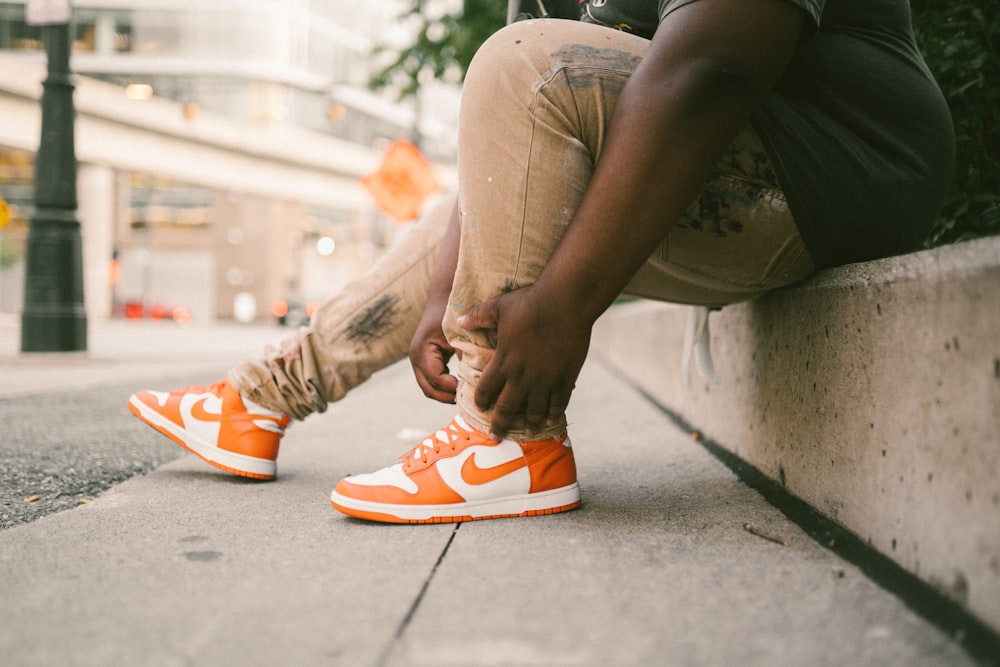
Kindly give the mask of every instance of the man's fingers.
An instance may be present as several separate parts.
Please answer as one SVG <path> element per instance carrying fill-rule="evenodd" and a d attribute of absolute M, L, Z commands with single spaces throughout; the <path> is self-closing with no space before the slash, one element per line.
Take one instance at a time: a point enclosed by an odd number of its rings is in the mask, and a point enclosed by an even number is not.
<path fill-rule="evenodd" d="M 554 424 L 564 417 L 573 389 L 572 385 L 568 387 L 561 387 L 553 391 L 549 399 L 548 412 L 545 419 L 545 425 L 550 426 Z"/>
<path fill-rule="evenodd" d="M 494 329 L 498 326 L 499 318 L 499 298 L 495 298 L 486 301 L 474 307 L 464 315 L 458 318 L 458 325 L 467 330 L 482 329 Z"/>
<path fill-rule="evenodd" d="M 491 368 L 488 366 L 486 371 L 480 376 L 478 385 L 475 392 L 474 398 L 476 406 L 481 410 L 485 411 L 493 406 L 505 384 L 503 378 L 497 374 L 491 372 Z"/>
<path fill-rule="evenodd" d="M 512 390 L 508 384 L 494 404 L 491 421 L 491 438 L 497 439 L 502 438 L 508 433 L 515 420 L 520 414 L 523 403 L 521 393 Z"/>
<path fill-rule="evenodd" d="M 456 377 L 445 372 L 438 374 L 428 374 L 422 369 L 417 369 L 415 375 L 418 383 L 424 395 L 439 402 L 453 404 L 456 402 L 458 382 Z"/>
<path fill-rule="evenodd" d="M 417 382 L 425 396 L 444 403 L 456 403 L 458 380 L 448 372 L 447 362 L 451 355 L 452 350 L 448 347 L 443 347 L 437 344 L 431 344 L 424 347 L 415 353 L 411 353 L 411 361 Z"/>
<path fill-rule="evenodd" d="M 520 415 L 523 399 L 523 395 L 509 380 L 506 376 L 497 370 L 502 365 L 496 357 L 481 375 L 475 393 L 476 406 L 484 412 L 492 410 L 490 429 L 491 437 L 496 438 L 503 438 Z"/>
<path fill-rule="evenodd" d="M 525 431 L 527 435 L 531 435 L 539 430 L 544 426 L 549 414 L 550 397 L 547 391 L 531 391 L 525 403 L 524 422 Z"/>

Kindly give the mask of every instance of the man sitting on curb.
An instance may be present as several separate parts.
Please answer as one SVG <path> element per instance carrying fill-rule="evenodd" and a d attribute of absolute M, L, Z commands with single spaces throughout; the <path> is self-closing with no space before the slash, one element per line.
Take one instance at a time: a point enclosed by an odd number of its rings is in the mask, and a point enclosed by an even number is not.
<path fill-rule="evenodd" d="M 352 516 L 379 521 L 426 523 L 561 512 L 579 506 L 580 496 L 565 414 L 597 317 L 622 293 L 687 304 L 721 307 L 800 280 L 821 268 L 908 252 L 923 240 L 950 184 L 954 146 L 950 114 L 913 41 L 908 0 L 608 0 L 581 3 L 581 21 L 531 20 L 514 23 L 491 37 L 477 53 L 466 78 L 459 124 L 459 193 L 433 204 L 370 272 L 319 307 L 309 327 L 233 369 L 222 383 L 167 392 L 141 391 L 128 401 L 136 416 L 218 468 L 249 477 L 273 479 L 280 440 L 289 422 L 323 410 L 376 372 L 409 354 L 419 386 L 428 397 L 457 404 L 458 417 L 382 470 L 341 480 L 330 497 L 334 507 Z M 460 361 L 456 378 L 446 364 L 454 353 Z"/>

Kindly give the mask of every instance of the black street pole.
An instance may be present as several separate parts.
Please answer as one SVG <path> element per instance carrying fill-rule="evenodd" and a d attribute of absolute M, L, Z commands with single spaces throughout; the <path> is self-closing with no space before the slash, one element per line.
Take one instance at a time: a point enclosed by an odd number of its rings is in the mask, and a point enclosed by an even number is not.
<path fill-rule="evenodd" d="M 47 77 L 43 85 L 41 139 L 36 161 L 35 192 L 35 210 L 31 220 L 27 242 L 25 287 L 21 332 L 21 352 L 85 351 L 87 347 L 87 324 L 83 293 L 82 248 L 76 189 L 77 163 L 75 153 L 73 93 L 75 86 L 69 67 L 70 45 L 69 24 L 42 25 L 42 33 L 48 60 Z"/>

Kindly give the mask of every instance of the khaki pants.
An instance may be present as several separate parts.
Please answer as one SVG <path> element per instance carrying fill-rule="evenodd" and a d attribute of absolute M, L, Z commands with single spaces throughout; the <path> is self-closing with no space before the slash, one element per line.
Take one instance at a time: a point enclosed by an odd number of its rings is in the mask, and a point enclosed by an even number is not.
<path fill-rule="evenodd" d="M 473 403 L 474 387 L 491 354 L 491 342 L 484 333 L 459 329 L 456 318 L 478 303 L 509 290 L 531 285 L 545 266 L 577 208 L 599 156 L 618 94 L 648 46 L 648 41 L 625 33 L 574 21 L 540 20 L 516 23 L 496 33 L 481 48 L 470 67 L 463 92 L 459 132 L 459 206 L 462 234 L 458 268 L 443 328 L 451 343 L 461 352 L 458 410 L 472 425 L 487 431 L 490 416 L 478 410 Z M 249 360 L 232 371 L 229 379 L 250 399 L 300 419 L 338 399 L 376 371 L 404 358 L 426 302 L 430 273 L 454 203 L 454 196 L 440 199 L 401 238 L 371 272 L 322 305 L 309 326 L 257 359 Z M 814 271 L 767 156 L 752 129 L 744 129 L 725 153 L 701 194 L 625 289 L 627 294 L 680 303 L 719 306 L 747 299 L 799 280 Z M 565 422 L 551 427 L 551 432 L 565 430 Z"/>

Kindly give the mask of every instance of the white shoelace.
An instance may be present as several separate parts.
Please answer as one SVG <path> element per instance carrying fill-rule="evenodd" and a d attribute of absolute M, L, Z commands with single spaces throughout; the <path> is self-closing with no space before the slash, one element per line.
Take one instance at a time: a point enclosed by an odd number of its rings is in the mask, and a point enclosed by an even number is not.
<path fill-rule="evenodd" d="M 713 360 L 711 356 L 709 318 L 710 308 L 703 306 L 692 306 L 689 311 L 682 352 L 681 371 L 687 388 L 691 389 L 691 357 L 694 356 L 700 374 L 712 387 L 722 387 L 721 382 L 714 368 Z"/>
<path fill-rule="evenodd" d="M 473 430 L 461 416 L 457 416 L 447 426 L 428 437 L 400 457 L 401 461 L 411 460 L 419 461 L 432 452 L 439 452 L 442 446 L 452 446 L 456 440 Z"/>

